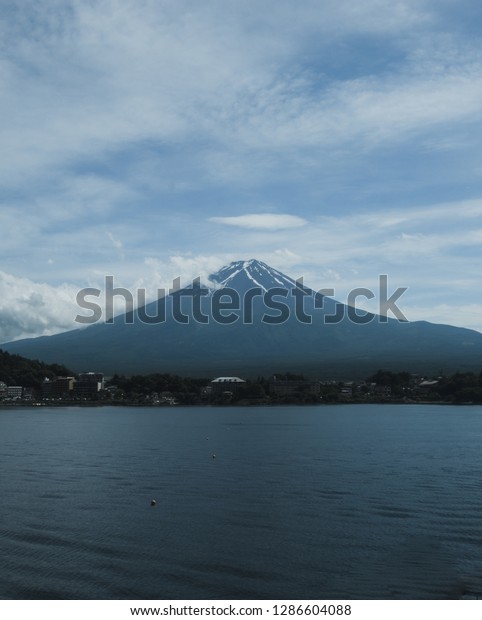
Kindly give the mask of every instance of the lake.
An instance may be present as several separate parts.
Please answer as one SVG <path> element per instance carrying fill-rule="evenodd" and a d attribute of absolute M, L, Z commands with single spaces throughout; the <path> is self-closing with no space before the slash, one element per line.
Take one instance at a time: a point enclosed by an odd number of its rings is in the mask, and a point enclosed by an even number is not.
<path fill-rule="evenodd" d="M 465 593 L 482 593 L 482 407 L 367 405 L 340 406 L 117 408 L 0 408 L 0 558 L 0 598 L 7 599 L 425 599 L 458 598 Z"/>

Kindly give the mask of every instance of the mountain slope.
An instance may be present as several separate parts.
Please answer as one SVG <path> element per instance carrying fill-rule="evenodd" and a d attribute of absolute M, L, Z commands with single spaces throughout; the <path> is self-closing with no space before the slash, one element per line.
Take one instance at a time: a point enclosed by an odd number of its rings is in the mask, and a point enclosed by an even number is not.
<path fill-rule="evenodd" d="M 355 324 L 348 316 L 348 308 L 332 299 L 315 294 L 309 289 L 301 290 L 291 278 L 259 261 L 235 261 L 210 277 L 211 288 L 193 286 L 165 297 L 166 322 L 149 325 L 140 320 L 137 312 L 117 316 L 111 324 L 99 324 L 57 335 L 8 343 L 2 346 L 5 350 L 51 362 L 61 362 L 77 370 L 95 369 L 107 373 L 139 374 L 153 372 L 166 372 L 196 376 L 235 374 L 253 376 L 284 370 L 303 372 L 309 375 L 341 378 L 362 376 L 381 367 L 414 372 L 445 372 L 482 368 L 482 334 L 471 330 L 424 322 L 402 323 L 392 319 L 384 323 L 376 315 L 367 315 L 371 320 L 364 324 Z M 155 301 L 141 309 L 141 314 L 155 318 L 160 313 Z M 302 296 L 304 313 L 312 318 L 312 324 L 303 323 L 299 310 Z M 338 323 L 327 323 L 338 311 L 344 316 Z M 172 318 L 176 313 L 190 322 L 182 323 Z M 231 320 L 237 315 L 238 319 L 229 324 L 221 324 L 230 316 Z M 238 297 L 240 312 L 232 310 Z M 285 321 L 274 325 L 281 313 Z M 208 315 L 208 323 L 193 318 L 201 319 Z"/>

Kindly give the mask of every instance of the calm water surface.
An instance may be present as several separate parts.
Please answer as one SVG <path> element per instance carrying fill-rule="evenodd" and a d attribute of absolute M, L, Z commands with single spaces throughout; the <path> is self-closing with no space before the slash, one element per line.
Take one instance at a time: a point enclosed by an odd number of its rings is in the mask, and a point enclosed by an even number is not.
<path fill-rule="evenodd" d="M 0 598 L 214 599 L 273 598 L 458 598 L 464 592 L 482 593 L 482 407 L 353 405 L 348 406 L 241 408 L 45 408 L 0 410 Z"/>

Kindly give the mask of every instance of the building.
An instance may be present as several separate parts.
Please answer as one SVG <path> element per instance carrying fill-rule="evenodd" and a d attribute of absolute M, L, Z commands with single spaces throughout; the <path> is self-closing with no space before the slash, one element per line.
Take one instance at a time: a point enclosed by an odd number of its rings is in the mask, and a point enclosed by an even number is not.
<path fill-rule="evenodd" d="M 5 383 L 0 381 L 0 400 L 6 397 L 7 395 L 7 384 Z"/>
<path fill-rule="evenodd" d="M 344 398 L 351 399 L 353 396 L 353 382 L 344 382 L 340 389 L 339 395 Z"/>
<path fill-rule="evenodd" d="M 104 389 L 104 377 L 103 373 L 84 372 L 79 374 L 78 379 L 75 383 L 73 390 L 76 396 L 85 397 L 95 397 L 100 390 Z"/>
<path fill-rule="evenodd" d="M 276 376 L 271 377 L 269 381 L 269 392 L 271 395 L 284 396 L 288 396 L 301 393 L 313 395 L 320 395 L 321 389 L 321 385 L 319 381 L 309 381 L 302 379 L 281 379 Z"/>
<path fill-rule="evenodd" d="M 439 384 L 439 380 L 422 380 L 415 389 L 415 393 L 421 395 L 427 395 L 433 393 L 435 389 Z"/>
<path fill-rule="evenodd" d="M 23 395 L 23 387 L 21 386 L 7 386 L 7 395 L 6 393 L 7 398 L 12 399 L 21 399 Z"/>
<path fill-rule="evenodd" d="M 42 384 L 42 398 L 64 398 L 72 395 L 75 382 L 75 377 L 58 377 L 53 380 L 45 379 Z"/>
<path fill-rule="evenodd" d="M 104 389 L 104 373 L 87 372 L 83 372 L 78 375 L 78 382 L 84 382 L 93 384 L 97 384 L 98 391 Z"/>
<path fill-rule="evenodd" d="M 391 391 L 391 386 L 387 385 L 375 385 L 373 389 L 374 394 L 379 397 L 386 398 L 390 398 L 392 390 Z"/>
<path fill-rule="evenodd" d="M 210 382 L 210 386 L 212 389 L 212 393 L 217 393 L 230 392 L 234 394 L 240 390 L 246 383 L 246 381 L 238 377 L 218 377 Z"/>

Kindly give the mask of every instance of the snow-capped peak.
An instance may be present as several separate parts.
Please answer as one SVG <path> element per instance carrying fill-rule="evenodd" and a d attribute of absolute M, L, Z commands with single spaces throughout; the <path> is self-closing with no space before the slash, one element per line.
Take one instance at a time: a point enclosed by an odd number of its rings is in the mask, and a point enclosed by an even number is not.
<path fill-rule="evenodd" d="M 250 288 L 258 287 L 265 292 L 270 289 L 277 288 L 286 288 L 290 289 L 297 285 L 295 281 L 282 273 L 263 262 L 255 259 L 244 261 L 234 261 L 229 265 L 220 269 L 217 273 L 211 275 L 209 279 L 218 286 L 223 288 L 226 287 L 234 288 L 240 292 Z"/>

